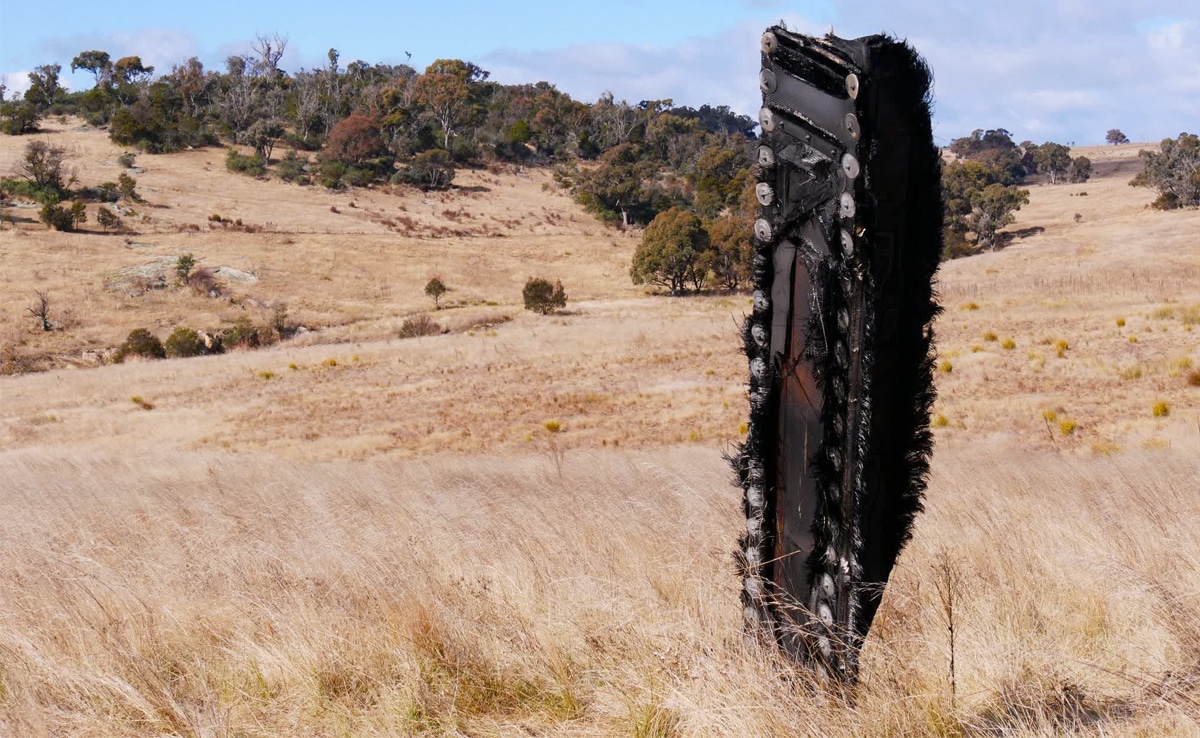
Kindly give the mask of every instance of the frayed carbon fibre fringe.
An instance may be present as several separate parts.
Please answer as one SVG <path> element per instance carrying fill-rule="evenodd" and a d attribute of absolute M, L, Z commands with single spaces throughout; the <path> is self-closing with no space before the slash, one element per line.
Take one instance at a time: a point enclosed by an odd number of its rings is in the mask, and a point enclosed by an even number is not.
<path fill-rule="evenodd" d="M 746 624 L 762 635 L 774 631 L 774 625 L 769 620 L 770 607 L 766 604 L 770 597 L 766 584 L 770 579 L 761 574 L 768 569 L 772 539 L 769 521 L 774 517 L 774 506 L 768 503 L 774 499 L 775 455 L 766 447 L 770 434 L 766 431 L 775 421 L 776 404 L 774 396 L 779 385 L 778 370 L 770 355 L 771 326 L 769 292 L 755 289 L 752 311 L 743 324 L 743 344 L 751 369 L 748 389 L 750 410 L 747 437 L 730 460 L 734 468 L 738 485 L 743 489 L 743 509 L 747 522 L 747 529 L 740 539 L 736 558 L 740 578 L 743 584 L 742 595 Z M 769 244 L 756 243 L 756 253 L 753 260 L 753 280 L 755 285 L 771 285 L 774 276 Z"/>
<path fill-rule="evenodd" d="M 743 601 L 748 629 L 776 642 L 793 656 L 849 681 L 856 677 L 858 652 L 877 610 L 887 578 L 921 508 L 932 444 L 928 418 L 935 397 L 932 381 L 932 322 L 938 311 L 931 286 L 941 252 L 940 152 L 933 144 L 929 119 L 931 74 L 911 46 L 880 35 L 851 43 L 828 38 L 823 51 L 850 70 L 862 71 L 863 97 L 875 94 L 873 72 L 887 75 L 888 114 L 900 125 L 877 128 L 860 103 L 862 176 L 854 191 L 859 195 L 860 256 L 852 261 L 801 247 L 796 250 L 812 280 L 812 295 L 791 295 L 791 300 L 814 300 L 801 352 L 824 398 L 820 413 L 825 436 L 806 471 L 818 490 L 806 568 L 811 601 L 801 602 L 777 584 L 774 523 L 780 502 L 776 482 L 780 461 L 779 441 L 781 364 L 772 351 L 772 295 L 775 249 L 784 239 L 803 240 L 796 235 L 805 220 L 817 223 L 827 244 L 837 243 L 836 204 L 825 201 L 800 219 L 790 218 L 769 238 L 756 240 L 754 309 L 744 325 L 743 338 L 750 369 L 750 407 L 748 436 L 731 461 L 742 489 L 747 525 L 736 559 L 743 582 Z M 905 248 L 893 253 L 875 239 L 875 195 L 900 190 L 904 199 L 904 230 L 895 241 Z M 857 357 L 851 377 L 840 375 L 832 345 L 844 336 L 836 317 L 843 308 L 853 315 Z M 849 581 L 832 619 L 818 608 L 818 590 Z M 820 59 L 798 71 L 821 78 L 809 81 L 827 93 L 837 91 L 827 65 Z M 778 52 L 790 59 L 802 57 L 791 50 L 805 40 L 775 27 L 787 39 Z M 851 399 L 841 406 L 836 389 L 848 390 Z M 910 155 L 898 169 L 897 145 Z"/>

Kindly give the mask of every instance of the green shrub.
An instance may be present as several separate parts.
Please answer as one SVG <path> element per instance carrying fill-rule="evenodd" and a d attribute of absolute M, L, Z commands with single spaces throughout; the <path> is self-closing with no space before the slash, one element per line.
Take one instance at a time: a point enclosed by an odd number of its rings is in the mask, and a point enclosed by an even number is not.
<path fill-rule="evenodd" d="M 326 160 L 320 164 L 317 175 L 318 182 L 323 186 L 329 189 L 341 189 L 345 187 L 345 183 L 341 180 L 348 170 L 348 166 L 342 162 L 330 160 Z"/>
<path fill-rule="evenodd" d="M 221 344 L 227 348 L 254 349 L 277 342 L 277 336 L 271 328 L 266 326 L 256 326 L 249 317 L 242 316 L 235 323 L 222 334 Z"/>
<path fill-rule="evenodd" d="M 39 212 L 39 219 L 51 229 L 65 232 L 73 230 L 73 222 L 69 212 L 57 204 L 45 203 Z"/>
<path fill-rule="evenodd" d="M 97 222 L 104 231 L 113 230 L 119 230 L 121 226 L 120 218 L 111 210 L 102 206 L 97 210 Z"/>
<path fill-rule="evenodd" d="M 424 294 L 432 299 L 435 303 L 435 310 L 440 309 L 440 298 L 449 290 L 439 277 L 434 277 L 429 280 L 424 289 Z"/>
<path fill-rule="evenodd" d="M 226 158 L 226 166 L 227 170 L 244 174 L 256 177 L 263 175 L 265 168 L 265 163 L 263 159 L 256 154 L 246 155 L 240 154 L 236 149 L 230 148 Z"/>
<path fill-rule="evenodd" d="M 188 285 L 191 274 L 197 263 L 195 257 L 190 253 L 183 253 L 178 258 L 174 269 L 179 285 Z"/>
<path fill-rule="evenodd" d="M 10 178 L 6 177 L 0 181 L 0 192 L 9 197 L 18 197 L 42 203 L 50 202 L 55 204 L 61 199 L 57 191 L 51 187 L 42 187 L 29 180 Z"/>
<path fill-rule="evenodd" d="M 124 168 L 130 168 L 134 166 L 136 158 L 135 154 L 131 152 L 124 152 L 118 156 L 117 161 L 118 165 Z"/>
<path fill-rule="evenodd" d="M 545 279 L 530 277 L 523 288 L 523 296 L 525 309 L 537 312 L 544 315 L 565 307 L 567 298 L 560 280 L 552 283 Z"/>
<path fill-rule="evenodd" d="M 443 150 L 436 149 L 419 153 L 405 166 L 400 169 L 392 178 L 392 183 L 413 185 L 425 190 L 445 189 L 449 187 L 455 176 L 454 160 L 450 153 Z"/>
<path fill-rule="evenodd" d="M 120 193 L 117 183 L 106 181 L 94 187 L 84 188 L 79 191 L 80 196 L 99 202 L 110 203 L 117 202 L 120 198 Z"/>
<path fill-rule="evenodd" d="M 162 342 L 147 330 L 143 328 L 139 328 L 132 331 L 118 349 L 115 359 L 118 362 L 124 362 L 128 357 L 135 356 L 159 359 L 167 357 Z"/>
<path fill-rule="evenodd" d="M 117 190 L 121 198 L 131 202 L 139 202 L 141 199 L 136 190 L 137 180 L 126 173 L 122 172 L 118 177 L 117 184 Z"/>
<path fill-rule="evenodd" d="M 37 131 L 39 116 L 34 106 L 27 102 L 12 101 L 8 102 L 0 101 L 0 132 L 10 135 L 20 135 Z"/>
<path fill-rule="evenodd" d="M 295 149 L 289 149 L 276 166 L 276 172 L 281 179 L 288 182 L 295 182 L 306 175 L 305 167 L 307 162 L 301 159 Z"/>
<path fill-rule="evenodd" d="M 196 331 L 182 326 L 176 328 L 170 335 L 164 344 L 165 355 L 169 357 L 192 357 L 201 355 L 206 352 L 206 346 Z"/>

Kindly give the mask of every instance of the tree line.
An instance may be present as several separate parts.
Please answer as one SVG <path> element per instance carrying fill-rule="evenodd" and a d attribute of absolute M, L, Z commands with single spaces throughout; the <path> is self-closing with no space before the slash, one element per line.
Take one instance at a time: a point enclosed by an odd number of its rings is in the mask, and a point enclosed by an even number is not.
<path fill-rule="evenodd" d="M 136 55 L 113 60 L 105 50 L 84 50 L 71 60 L 71 69 L 92 73 L 92 88 L 69 93 L 61 84 L 59 64 L 36 66 L 25 95 L 8 101 L 0 86 L 0 131 L 15 135 L 35 132 L 41 117 L 74 114 L 105 128 L 113 142 L 151 153 L 168 153 L 190 147 L 228 145 L 226 168 L 249 175 L 331 188 L 393 183 L 434 190 L 452 186 L 457 167 L 503 162 L 554 167 L 555 182 L 601 220 L 618 226 L 646 228 L 630 274 L 634 282 L 661 286 L 676 294 L 710 288 L 737 290 L 749 279 L 752 255 L 749 223 L 756 208 L 751 164 L 756 122 L 723 106 L 679 107 L 669 99 L 630 103 L 606 93 L 592 104 L 576 101 L 547 82 L 509 85 L 494 82 L 488 71 L 464 59 L 438 59 L 421 71 L 408 65 L 372 64 L 359 60 L 343 65 L 338 50 L 330 49 L 322 66 L 289 73 L 279 67 L 288 41 L 279 35 L 259 36 L 247 53 L 226 58 L 223 71 L 209 70 L 194 56 L 159 76 Z M 1020 185 L 1039 174 L 1050 183 L 1087 181 L 1093 163 L 1058 142 L 1014 142 L 1008 130 L 979 129 L 949 144 L 955 158 L 943 168 L 946 258 L 994 249 L 1030 193 Z M 1148 173 L 1134 183 L 1160 188 L 1159 207 L 1196 203 L 1195 145 L 1186 133 L 1156 156 L 1143 151 Z M 45 213 L 66 230 L 71 212 L 65 208 Z M 1129 141 L 1117 128 L 1105 137 L 1113 144 Z M 70 194 L 59 186 L 58 199 Z"/>
<path fill-rule="evenodd" d="M 741 155 L 736 141 L 753 135 L 754 121 L 723 106 L 677 107 L 669 100 L 629 103 L 607 94 L 591 105 L 577 101 L 548 83 L 505 85 L 491 80 L 488 71 L 466 60 L 438 59 L 421 71 L 405 64 L 372 64 L 359 60 L 344 64 L 337 49 L 330 49 L 322 66 L 289 73 L 280 67 L 287 38 L 260 35 L 247 53 L 226 58 L 223 71 L 209 70 L 195 56 L 161 74 L 135 55 L 114 60 L 106 50 L 84 50 L 71 60 L 70 71 L 85 70 L 94 76 L 91 89 L 69 92 L 62 86 L 60 64 L 39 65 L 29 74 L 30 86 L 23 96 L 8 101 L 0 87 L 0 131 L 15 135 L 33 133 L 44 116 L 77 115 L 96 127 L 106 126 L 112 141 L 150 153 L 168 153 L 190 147 L 240 145 L 253 153 L 232 152 L 226 162 L 230 169 L 256 176 L 274 175 L 289 181 L 335 188 L 391 181 L 432 189 L 450 186 L 456 166 L 502 161 L 523 164 L 549 164 L 600 159 L 617 147 L 636 147 L 636 158 L 677 163 L 712 146 L 730 149 L 727 158 Z M 675 183 L 664 183 L 664 192 L 641 192 L 617 205 L 602 184 L 587 189 L 598 213 L 623 208 L 631 223 L 648 221 L 667 197 L 673 202 L 692 197 Z M 708 170 L 721 166 L 716 150 L 708 153 Z M 629 148 L 605 161 L 628 159 Z M 587 176 L 573 176 L 582 188 Z"/>

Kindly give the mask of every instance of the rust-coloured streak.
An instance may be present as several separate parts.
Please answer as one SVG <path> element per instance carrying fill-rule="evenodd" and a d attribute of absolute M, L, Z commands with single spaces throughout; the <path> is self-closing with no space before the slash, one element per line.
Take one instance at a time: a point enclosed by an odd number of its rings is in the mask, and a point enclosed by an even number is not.
<path fill-rule="evenodd" d="M 809 607 L 810 574 L 808 570 L 808 558 L 814 547 L 813 530 L 817 491 L 809 469 L 812 456 L 817 453 L 823 434 L 820 412 L 822 401 L 812 366 L 801 358 L 812 311 L 811 297 L 812 293 L 811 277 L 802 260 L 797 257 L 793 272 L 792 301 L 788 324 L 788 339 L 782 365 L 782 380 L 778 440 L 779 444 L 776 507 L 776 546 L 773 579 L 780 591 L 790 593 L 795 599 L 791 606 Z"/>

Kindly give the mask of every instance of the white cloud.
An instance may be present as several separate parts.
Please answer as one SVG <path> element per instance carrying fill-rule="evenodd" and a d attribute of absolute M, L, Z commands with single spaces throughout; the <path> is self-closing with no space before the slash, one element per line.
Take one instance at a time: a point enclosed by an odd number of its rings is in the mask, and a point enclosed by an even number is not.
<path fill-rule="evenodd" d="M 199 53 L 197 41 L 194 35 L 187 31 L 176 29 L 149 28 L 126 32 L 83 34 L 48 39 L 39 44 L 38 51 L 39 58 L 54 60 L 62 66 L 62 80 L 65 86 L 70 86 L 73 78 L 76 86 L 90 88 L 93 83 L 92 78 L 88 72 L 71 73 L 70 61 L 81 52 L 87 50 L 98 50 L 108 52 L 113 61 L 128 56 L 139 56 L 145 65 L 155 67 L 155 75 L 169 73 L 171 66 Z"/>
<path fill-rule="evenodd" d="M 13 72 L 0 72 L 0 82 L 6 86 L 5 99 L 21 98 L 31 85 L 29 77 L 30 70 L 24 70 Z M 76 89 L 71 80 L 64 76 L 60 76 L 59 84 L 65 89 L 69 91 Z"/>
<path fill-rule="evenodd" d="M 1005 127 L 1021 138 L 1099 143 L 1109 127 L 1120 126 L 1132 136 L 1153 139 L 1195 126 L 1200 112 L 1200 42 L 1197 38 L 1198 13 L 1189 0 L 1150 0 L 1144 8 L 1112 0 L 1011 0 L 1003 5 L 947 3 L 941 0 L 911 0 L 900 5 L 891 0 L 840 0 L 835 22 L 837 32 L 848 37 L 883 31 L 909 38 L 935 69 L 935 129 L 943 144 L 976 128 Z M 606 89 L 627 100 L 672 98 L 678 105 L 726 104 L 745 114 L 755 115 L 760 100 L 757 88 L 758 38 L 768 21 L 749 20 L 720 34 L 668 47 L 621 44 L 583 44 L 542 52 L 495 51 L 482 61 L 499 82 L 550 81 L 580 100 L 593 101 Z M 807 33 L 824 33 L 827 28 L 794 16 L 788 24 Z"/>
<path fill-rule="evenodd" d="M 548 51 L 525 52 L 501 50 L 486 55 L 480 63 L 492 73 L 492 78 L 505 83 L 520 83 L 547 80 L 577 99 L 592 102 L 607 90 L 617 98 L 637 102 L 643 100 L 671 98 L 678 106 L 727 105 L 740 112 L 753 115 L 760 105 L 757 77 L 759 68 L 759 39 L 767 24 L 750 20 L 713 37 L 697 38 L 672 47 L 620 44 L 579 44 Z M 793 16 L 786 19 L 790 27 L 812 33 L 822 31 L 804 18 Z"/>
<path fill-rule="evenodd" d="M 7 99 L 23 96 L 30 86 L 30 82 L 28 76 L 29 70 L 23 70 L 21 71 L 0 73 L 0 84 L 3 84 L 7 89 L 5 94 Z"/>

